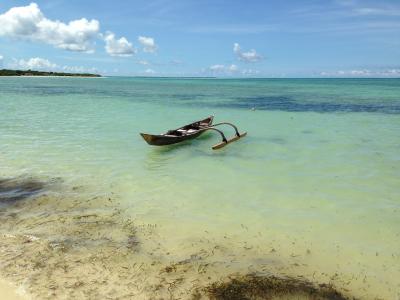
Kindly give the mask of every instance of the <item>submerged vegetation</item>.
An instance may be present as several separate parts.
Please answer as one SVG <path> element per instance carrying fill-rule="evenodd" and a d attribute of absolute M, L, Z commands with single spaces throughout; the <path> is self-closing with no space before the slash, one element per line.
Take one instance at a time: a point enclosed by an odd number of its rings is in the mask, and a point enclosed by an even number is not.
<path fill-rule="evenodd" d="M 0 203 L 9 203 L 21 200 L 35 195 L 39 193 L 44 189 L 45 185 L 44 183 L 33 179 L 27 179 L 23 180 L 19 179 L 0 179 Z"/>
<path fill-rule="evenodd" d="M 57 76 L 78 77 L 100 77 L 102 76 L 98 74 L 86 73 L 73 73 L 57 72 L 45 71 L 25 70 L 17 70 L 4 69 L 0 70 L 0 76 Z"/>
<path fill-rule="evenodd" d="M 323 300 L 344 300 L 349 299 L 334 289 L 331 285 L 321 284 L 314 284 L 305 280 L 294 278 L 281 278 L 273 276 L 264 277 L 252 275 L 252 274 L 229 279 L 228 281 L 216 282 L 206 288 L 207 293 L 210 299 L 221 300 L 236 300 L 283 299 L 294 299 Z"/>

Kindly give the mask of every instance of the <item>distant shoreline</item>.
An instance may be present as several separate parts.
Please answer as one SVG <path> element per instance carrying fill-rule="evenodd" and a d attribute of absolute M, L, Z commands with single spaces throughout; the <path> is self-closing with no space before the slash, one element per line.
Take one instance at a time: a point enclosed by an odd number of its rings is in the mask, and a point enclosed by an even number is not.
<path fill-rule="evenodd" d="M 88 78 L 125 78 L 148 79 L 181 79 L 185 80 L 190 79 L 200 79 L 235 80 L 306 80 L 310 79 L 315 80 L 335 80 L 339 79 L 344 80 L 396 80 L 400 79 L 400 77 L 226 77 L 204 76 L 184 76 L 180 77 L 176 76 L 147 76 L 125 75 L 108 75 L 104 76 L 99 74 L 87 73 L 75 73 L 53 72 L 40 71 L 24 70 L 18 70 L 2 69 L 0 72 L 0 77 L 43 77 L 47 78 L 52 77 L 65 77 Z"/>
<path fill-rule="evenodd" d="M 1 70 L 0 71 L 0 76 L 15 77 L 102 77 L 102 76 L 98 74 L 86 73 L 75 73 L 53 72 L 40 71 L 26 70 L 17 70 L 3 69 Z"/>

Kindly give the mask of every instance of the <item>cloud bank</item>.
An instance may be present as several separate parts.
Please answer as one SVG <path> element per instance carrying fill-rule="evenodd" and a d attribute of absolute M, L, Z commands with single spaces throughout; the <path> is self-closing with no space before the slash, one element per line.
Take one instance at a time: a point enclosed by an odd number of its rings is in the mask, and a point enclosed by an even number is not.
<path fill-rule="evenodd" d="M 132 56 L 136 52 L 132 44 L 125 37 L 117 38 L 113 32 L 106 32 L 103 36 L 100 32 L 100 22 L 94 19 L 90 20 L 83 18 L 64 23 L 58 20 L 51 20 L 45 17 L 36 3 L 32 3 L 27 6 L 14 7 L 0 15 L 0 37 L 8 37 L 12 39 L 38 42 L 51 45 L 57 48 L 64 49 L 70 51 L 91 53 L 94 52 L 96 40 L 103 38 L 105 45 L 105 49 L 108 54 L 112 56 Z M 142 42 L 147 52 L 153 52 L 157 48 L 153 38 L 140 37 L 143 38 Z"/>
<path fill-rule="evenodd" d="M 88 68 L 81 66 L 66 66 L 68 65 L 61 66 L 48 60 L 48 59 L 37 57 L 26 59 L 13 59 L 13 62 L 8 65 L 8 67 L 24 70 L 48 71 L 66 72 L 73 73 L 100 73 L 96 68 Z"/>
<path fill-rule="evenodd" d="M 253 69 L 243 69 L 234 64 L 227 65 L 221 64 L 214 64 L 216 65 L 212 65 L 205 69 L 201 72 L 210 75 L 219 77 L 219 76 L 223 77 L 227 76 L 228 77 L 235 77 L 239 76 L 250 77 L 258 76 L 260 73 L 260 71 Z"/>
<path fill-rule="evenodd" d="M 392 77 L 396 78 L 400 77 L 400 69 L 393 68 L 393 69 L 371 70 L 367 69 L 345 70 L 333 71 L 327 72 L 323 72 L 319 73 L 320 76 L 325 77 L 379 77 Z"/>
<path fill-rule="evenodd" d="M 14 7 L 0 15 L 0 36 L 6 36 L 14 39 L 29 40 L 49 44 L 55 47 L 71 51 L 92 52 L 94 41 L 97 37 L 99 32 L 100 26 L 98 21 L 93 19 L 89 21 L 85 18 L 64 23 L 57 20 L 54 21 L 46 18 L 40 10 L 36 3 L 31 3 L 30 5 L 22 7 Z"/>
<path fill-rule="evenodd" d="M 50 62 L 49 60 L 37 57 L 33 58 L 31 58 L 27 60 L 22 59 L 20 60 L 15 60 L 14 63 L 17 67 L 24 69 L 37 70 L 44 70 L 49 71 L 54 70 L 59 67 L 55 64 Z"/>

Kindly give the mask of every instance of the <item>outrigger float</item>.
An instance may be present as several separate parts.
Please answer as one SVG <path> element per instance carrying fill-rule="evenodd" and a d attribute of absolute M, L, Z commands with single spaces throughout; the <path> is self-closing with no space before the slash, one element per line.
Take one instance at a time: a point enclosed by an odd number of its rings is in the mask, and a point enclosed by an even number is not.
<path fill-rule="evenodd" d="M 163 134 L 159 135 L 155 135 L 143 133 L 139 133 L 149 145 L 159 146 L 175 144 L 177 143 L 196 138 L 206 131 L 211 130 L 219 133 L 222 137 L 222 141 L 211 148 L 214 150 L 219 149 L 245 136 L 246 136 L 247 132 L 239 133 L 238 128 L 234 125 L 228 122 L 224 122 L 213 124 L 213 116 L 206 118 L 206 119 L 194 122 L 176 129 L 170 130 Z M 227 139 L 224 133 L 220 130 L 214 127 L 221 125 L 227 125 L 233 127 L 235 131 L 235 136 L 229 139 Z"/>

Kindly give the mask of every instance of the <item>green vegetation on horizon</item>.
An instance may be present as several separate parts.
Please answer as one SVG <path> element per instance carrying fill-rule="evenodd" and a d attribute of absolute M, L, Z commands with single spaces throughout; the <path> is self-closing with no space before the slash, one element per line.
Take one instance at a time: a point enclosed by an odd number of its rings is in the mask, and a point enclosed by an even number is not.
<path fill-rule="evenodd" d="M 102 76 L 98 74 L 84 73 L 73 73 L 53 72 L 42 71 L 26 70 L 15 70 L 4 69 L 0 70 L 0 76 L 60 76 L 81 77 L 100 77 Z"/>

